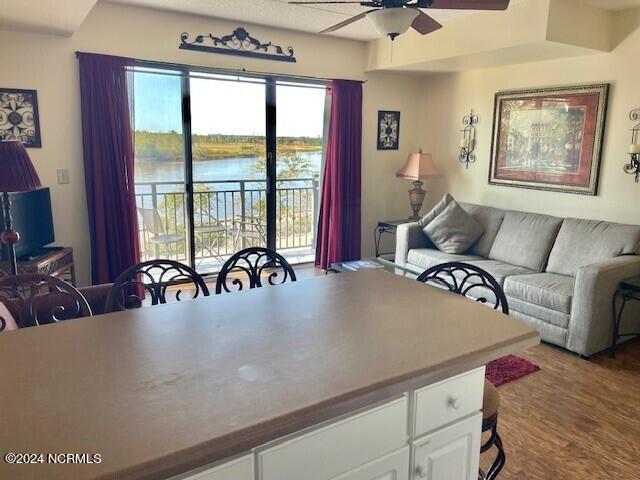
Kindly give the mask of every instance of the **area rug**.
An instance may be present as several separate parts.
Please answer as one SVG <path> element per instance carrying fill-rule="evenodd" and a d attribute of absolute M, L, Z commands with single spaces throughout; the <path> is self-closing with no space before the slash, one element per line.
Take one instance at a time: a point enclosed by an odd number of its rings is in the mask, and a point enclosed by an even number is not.
<path fill-rule="evenodd" d="M 485 375 L 488 380 L 496 387 L 520 378 L 540 370 L 539 366 L 532 363 L 525 359 L 515 355 L 508 355 L 491 362 L 487 365 Z"/>

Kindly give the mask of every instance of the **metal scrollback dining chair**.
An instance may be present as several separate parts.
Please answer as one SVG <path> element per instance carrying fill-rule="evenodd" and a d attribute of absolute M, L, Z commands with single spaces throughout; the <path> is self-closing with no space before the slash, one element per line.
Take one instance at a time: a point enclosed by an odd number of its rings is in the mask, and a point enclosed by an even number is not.
<path fill-rule="evenodd" d="M 429 268 L 417 277 L 417 281 L 428 283 L 472 299 L 507 314 L 509 310 L 507 299 L 502 288 L 492 275 L 483 269 L 474 265 L 460 262 L 448 262 Z M 486 472 L 481 470 L 478 478 L 482 480 L 495 480 L 506 463 L 506 456 L 501 437 L 497 432 L 498 423 L 499 395 L 495 386 L 485 379 L 483 402 L 483 410 L 482 433 L 490 432 L 488 439 L 481 446 L 481 454 L 496 446 L 497 454 Z"/>
<path fill-rule="evenodd" d="M 105 311 L 110 312 L 127 310 L 142 307 L 147 300 L 150 305 L 166 304 L 168 300 L 182 301 L 183 292 L 188 292 L 189 300 L 201 296 L 209 296 L 209 290 L 203 278 L 192 268 L 176 261 L 163 259 L 143 262 L 129 268 L 117 277 L 107 297 Z"/>
<path fill-rule="evenodd" d="M 288 281 L 296 282 L 296 275 L 292 267 L 283 256 L 270 249 L 262 247 L 250 247 L 237 252 L 228 259 L 222 267 L 218 275 L 216 285 L 216 295 L 223 292 L 240 291 L 247 287 L 251 289 L 261 287 L 265 285 L 275 285 L 282 284 Z"/>
<path fill-rule="evenodd" d="M 58 278 L 39 274 L 21 274 L 0 279 L 0 300 L 12 316 L 19 328 L 48 324 L 71 319 L 92 316 L 92 311 L 85 297 L 73 286 Z"/>

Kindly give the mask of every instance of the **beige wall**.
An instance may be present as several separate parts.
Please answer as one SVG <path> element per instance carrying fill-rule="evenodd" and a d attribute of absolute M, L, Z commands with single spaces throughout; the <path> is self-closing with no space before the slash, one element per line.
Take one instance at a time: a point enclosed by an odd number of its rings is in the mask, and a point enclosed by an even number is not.
<path fill-rule="evenodd" d="M 359 42 L 246 25 L 250 32 L 258 38 L 295 48 L 298 63 L 294 64 L 217 55 L 178 50 L 179 33 L 228 33 L 240 24 L 230 22 L 130 7 L 99 3 L 71 38 L 0 31 L 0 43 L 5 46 L 1 52 L 0 87 L 37 89 L 38 93 L 43 148 L 28 150 L 44 183 L 51 188 L 57 244 L 74 246 L 80 284 L 86 284 L 89 279 L 89 241 L 83 171 L 79 90 L 75 50 L 114 54 L 143 59 L 224 68 L 238 68 L 275 73 L 367 80 L 364 89 L 363 180 L 363 252 L 366 256 L 372 252 L 372 230 L 378 218 L 397 217 L 406 213 L 408 206 L 404 183 L 392 177 L 408 152 L 417 148 L 416 105 L 419 83 L 415 78 L 382 74 L 365 74 L 366 44 Z M 375 145 L 376 114 L 378 109 L 401 110 L 401 142 L 399 152 L 377 152 Z M 70 169 L 70 185 L 56 185 L 56 169 Z"/>
<path fill-rule="evenodd" d="M 630 129 L 633 125 L 628 116 L 631 109 L 640 107 L 640 67 L 635 60 L 640 57 L 640 12 L 619 13 L 619 30 L 626 36 L 611 53 L 428 77 L 422 80 L 420 126 L 419 140 L 427 150 L 433 153 L 438 166 L 446 176 L 437 183 L 436 193 L 428 199 L 432 203 L 443 191 L 448 191 L 461 200 L 502 207 L 540 212 L 563 216 L 574 216 L 640 224 L 638 201 L 640 197 L 640 185 L 634 183 L 632 176 L 623 173 L 622 164 L 629 159 L 626 153 L 630 139 Z M 585 196 L 488 185 L 494 93 L 499 90 L 602 82 L 611 82 L 611 87 L 600 175 L 599 196 Z M 479 115 L 477 150 L 477 162 L 466 170 L 457 160 L 462 118 L 472 107 Z"/>

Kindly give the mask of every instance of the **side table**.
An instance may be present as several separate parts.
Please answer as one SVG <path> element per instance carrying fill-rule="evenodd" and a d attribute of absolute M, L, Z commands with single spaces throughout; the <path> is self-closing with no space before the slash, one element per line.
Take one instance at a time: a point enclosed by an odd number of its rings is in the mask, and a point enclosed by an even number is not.
<path fill-rule="evenodd" d="M 411 220 L 404 218 L 406 219 L 394 220 L 382 220 L 378 222 L 376 228 L 375 226 L 374 235 L 375 257 L 379 257 L 381 255 L 380 251 L 380 244 L 383 234 L 388 233 L 395 235 L 398 225 L 411 222 Z"/>
<path fill-rule="evenodd" d="M 41 274 L 48 275 L 60 278 L 75 286 L 76 282 L 75 273 L 75 268 L 73 254 L 73 249 L 70 247 L 59 248 L 54 247 L 46 249 L 45 253 L 36 257 L 25 260 L 18 260 L 18 274 Z M 9 276 L 11 271 L 9 262 L 0 261 L 0 277 Z"/>
<path fill-rule="evenodd" d="M 640 335 L 640 332 L 630 332 L 620 333 L 620 326 L 625 306 L 628 301 L 640 301 L 640 275 L 623 281 L 619 284 L 614 294 L 612 302 L 613 316 L 613 322 L 612 343 L 610 349 L 610 355 L 614 357 L 618 342 L 621 337 L 633 336 Z M 621 301 L 618 308 L 618 297 Z"/>

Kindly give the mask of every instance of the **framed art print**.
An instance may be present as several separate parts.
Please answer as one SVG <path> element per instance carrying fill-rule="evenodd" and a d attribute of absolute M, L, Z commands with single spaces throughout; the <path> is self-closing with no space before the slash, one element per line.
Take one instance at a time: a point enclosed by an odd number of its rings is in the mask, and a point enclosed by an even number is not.
<path fill-rule="evenodd" d="M 377 150 L 398 150 L 399 145 L 400 111 L 378 111 L 378 123 L 377 146 Z"/>
<path fill-rule="evenodd" d="M 490 184 L 591 195 L 597 195 L 597 190 L 609 84 L 500 92 L 495 95 L 492 153 L 489 177 Z"/>
<path fill-rule="evenodd" d="M 15 140 L 21 141 L 25 147 L 41 148 L 41 143 L 37 97 L 37 91 L 31 90 L 0 88 L 0 141 Z"/>

